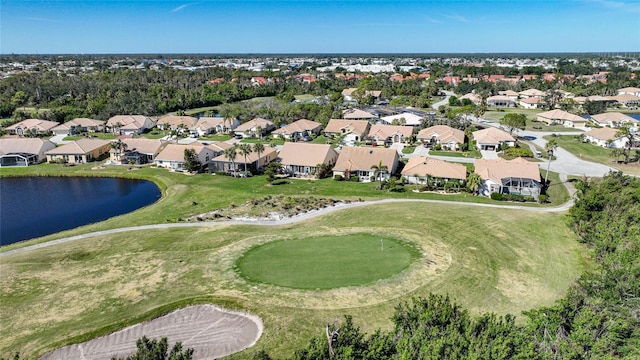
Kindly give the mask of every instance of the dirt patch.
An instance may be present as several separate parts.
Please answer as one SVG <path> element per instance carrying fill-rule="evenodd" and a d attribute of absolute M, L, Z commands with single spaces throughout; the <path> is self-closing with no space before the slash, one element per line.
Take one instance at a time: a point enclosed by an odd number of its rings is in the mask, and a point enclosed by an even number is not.
<path fill-rule="evenodd" d="M 194 348 L 193 358 L 197 360 L 213 359 L 223 357 L 245 349 L 254 345 L 263 332 L 263 326 L 261 320 L 256 316 L 244 313 L 231 311 L 216 307 L 212 305 L 196 305 L 175 311 L 147 322 L 132 326 L 102 337 L 78 344 L 70 345 L 57 349 L 42 356 L 39 360 L 64 360 L 69 359 L 108 360 L 115 356 L 126 356 L 136 351 L 136 340 L 144 336 L 157 339 L 167 337 L 170 347 L 176 342 L 182 342 L 184 348 Z"/>

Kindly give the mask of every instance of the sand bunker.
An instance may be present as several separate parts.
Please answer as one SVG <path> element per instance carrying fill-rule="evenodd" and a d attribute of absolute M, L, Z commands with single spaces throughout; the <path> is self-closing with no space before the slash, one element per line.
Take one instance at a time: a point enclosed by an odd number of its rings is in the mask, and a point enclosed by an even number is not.
<path fill-rule="evenodd" d="M 263 331 L 262 321 L 257 316 L 226 310 L 210 305 L 196 305 L 175 311 L 147 322 L 138 324 L 87 342 L 67 346 L 57 349 L 42 356 L 40 360 L 68 359 L 107 360 L 114 356 L 126 356 L 136 351 L 136 340 L 144 336 L 150 339 L 167 337 L 170 348 L 175 342 L 182 342 L 184 348 L 194 348 L 194 359 L 199 360 L 220 358 L 253 346 L 260 337 Z"/>

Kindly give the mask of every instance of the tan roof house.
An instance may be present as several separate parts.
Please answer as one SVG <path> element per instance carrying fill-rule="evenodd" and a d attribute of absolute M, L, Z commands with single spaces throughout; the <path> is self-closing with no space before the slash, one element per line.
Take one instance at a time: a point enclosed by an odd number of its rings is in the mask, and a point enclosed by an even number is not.
<path fill-rule="evenodd" d="M 424 117 L 408 112 L 402 112 L 404 113 L 394 115 L 386 116 L 380 118 L 381 121 L 387 124 L 399 125 L 416 126 L 420 126 Z"/>
<path fill-rule="evenodd" d="M 39 135 L 46 135 L 50 134 L 53 128 L 59 125 L 58 122 L 36 119 L 27 119 L 12 125 L 5 127 L 9 134 L 14 134 L 22 136 L 30 134 Z"/>
<path fill-rule="evenodd" d="M 517 101 L 519 97 L 519 93 L 512 90 L 506 90 L 504 91 L 499 91 L 498 94 L 501 95 L 506 96 L 510 98 L 514 101 Z"/>
<path fill-rule="evenodd" d="M 488 128 L 481 130 L 476 131 L 472 133 L 473 138 L 476 143 L 477 150 L 483 150 L 496 151 L 504 144 L 511 147 L 515 145 L 515 139 L 508 133 L 502 130 L 492 127 L 488 127 Z"/>
<path fill-rule="evenodd" d="M 109 151 L 110 155 L 110 162 L 113 164 L 135 164 L 140 165 L 142 164 L 153 163 L 160 152 L 169 142 L 159 139 L 135 138 L 126 138 L 121 140 L 124 145 L 124 149 L 117 149 L 113 148 Z"/>
<path fill-rule="evenodd" d="M 587 119 L 581 117 L 567 112 L 559 109 L 557 109 L 537 114 L 537 120 L 541 122 L 545 122 L 547 125 L 558 124 L 562 125 L 566 127 L 583 127 L 586 125 Z"/>
<path fill-rule="evenodd" d="M 618 103 L 623 106 L 630 108 L 634 108 L 640 105 L 640 96 L 633 95 L 629 94 L 618 94 L 620 95 L 606 97 L 610 100 Z"/>
<path fill-rule="evenodd" d="M 366 111 L 359 109 L 347 109 L 343 110 L 343 119 L 360 120 L 377 120 L 378 118 L 377 116 Z"/>
<path fill-rule="evenodd" d="M 266 135 L 275 129 L 275 125 L 272 121 L 258 117 L 253 119 L 238 126 L 233 130 L 235 134 L 244 138 L 257 137 L 261 137 Z"/>
<path fill-rule="evenodd" d="M 51 129 L 52 132 L 57 135 L 73 135 L 78 133 L 91 132 L 96 132 L 104 130 L 105 121 L 86 118 L 76 118 L 71 120 L 57 126 Z"/>
<path fill-rule="evenodd" d="M 236 156 L 233 161 L 224 154 L 224 153 L 214 158 L 208 162 L 208 168 L 211 173 L 217 172 L 221 172 L 237 174 L 245 171 L 252 171 L 263 168 L 268 164 L 277 158 L 277 152 L 275 148 L 268 146 L 264 146 L 264 150 L 259 154 L 254 151 L 247 155 L 246 159 L 239 149 L 236 149 Z"/>
<path fill-rule="evenodd" d="M 239 121 L 236 119 L 225 118 L 219 117 L 201 117 L 192 125 L 188 127 L 191 135 L 198 136 L 204 136 L 215 133 L 225 133 L 230 131 L 234 129 L 239 125 Z"/>
<path fill-rule="evenodd" d="M 380 145 L 387 145 L 399 143 L 407 143 L 410 139 L 413 132 L 413 128 L 408 126 L 396 125 L 391 125 L 374 124 L 371 127 L 366 138 L 370 140 L 373 144 Z"/>
<path fill-rule="evenodd" d="M 348 89 L 344 89 L 341 93 L 343 96 L 345 102 L 351 102 L 356 101 L 356 99 L 353 94 L 357 89 L 358 88 L 346 88 Z M 381 95 L 381 91 L 377 91 L 367 90 L 364 92 L 365 96 L 371 96 L 375 99 L 373 100 L 377 100 L 379 99 Z"/>
<path fill-rule="evenodd" d="M 422 184 L 426 182 L 428 176 L 439 179 L 446 183 L 451 180 L 465 181 L 467 176 L 467 171 L 465 166 L 461 164 L 456 164 L 428 157 L 411 157 L 403 169 L 401 173 L 409 183 Z"/>
<path fill-rule="evenodd" d="M 518 93 L 520 98 L 530 98 L 534 97 L 538 98 L 542 98 L 546 96 L 546 92 L 536 89 L 529 89 Z"/>
<path fill-rule="evenodd" d="M 501 95 L 495 95 L 497 96 L 492 96 L 487 98 L 486 101 L 488 106 L 493 107 L 497 107 L 501 108 L 506 107 L 515 107 L 516 103 L 516 101 L 511 98 L 507 96 Z"/>
<path fill-rule="evenodd" d="M 528 109 L 538 109 L 542 108 L 547 104 L 545 100 L 543 98 L 539 97 L 529 97 L 518 100 L 518 104 L 523 108 Z"/>
<path fill-rule="evenodd" d="M 211 148 L 198 142 L 185 145 L 179 144 L 167 144 L 155 158 L 155 162 L 158 167 L 163 167 L 175 171 L 185 171 L 185 162 L 184 155 L 186 149 L 193 149 L 201 165 L 204 165 L 214 157 L 216 152 Z"/>
<path fill-rule="evenodd" d="M 600 114 L 590 115 L 591 120 L 592 120 L 600 126 L 606 126 L 614 128 L 620 128 L 623 124 L 627 124 L 633 128 L 638 128 L 638 120 L 632 117 L 622 113 L 616 112 L 606 112 Z"/>
<path fill-rule="evenodd" d="M 313 121 L 306 119 L 299 119 L 299 120 L 280 128 L 273 131 L 272 134 L 276 134 L 284 139 L 298 140 L 302 139 L 307 136 L 311 136 L 313 134 L 318 135 L 322 129 L 322 124 L 318 122 Z"/>
<path fill-rule="evenodd" d="M 542 186 L 540 173 L 538 164 L 521 158 L 510 160 L 500 158 L 491 160 L 485 159 L 477 159 L 475 162 L 475 172 L 482 178 L 482 184 L 480 190 L 481 195 L 488 196 L 492 193 L 506 193 L 530 196 L 537 200 L 540 194 Z"/>
<path fill-rule="evenodd" d="M 344 147 L 341 151 L 333 170 L 334 177 L 339 175 L 346 179 L 356 176 L 362 181 L 366 182 L 374 180 L 373 177 L 375 171 L 371 168 L 380 164 L 387 167 L 387 171 L 380 176 L 384 179 L 388 179 L 390 175 L 396 173 L 398 168 L 399 162 L 398 154 L 395 149 L 378 147 Z"/>
<path fill-rule="evenodd" d="M 363 141 L 371 126 L 369 122 L 360 120 L 330 119 L 324 131 L 325 136 L 338 137 L 342 137 L 344 143 L 352 145 L 358 142 Z"/>
<path fill-rule="evenodd" d="M 587 131 L 583 135 L 585 141 L 605 148 L 616 148 L 620 149 L 625 147 L 627 142 L 627 138 L 623 137 L 617 136 L 618 130 L 614 128 L 606 127 L 601 128 L 597 128 Z"/>
<path fill-rule="evenodd" d="M 475 94 L 473 93 L 467 93 L 459 98 L 461 101 L 465 99 L 466 99 L 470 100 L 473 104 L 478 105 L 482 104 L 481 103 L 481 98 Z"/>
<path fill-rule="evenodd" d="M 197 119 L 191 116 L 183 116 L 170 115 L 160 118 L 157 122 L 157 127 L 162 130 L 176 130 L 181 129 L 185 130 L 192 126 L 196 123 Z"/>
<path fill-rule="evenodd" d="M 102 156 L 109 153 L 111 146 L 111 141 L 107 140 L 99 139 L 85 138 L 70 142 L 54 149 L 45 152 L 48 162 L 53 163 L 59 162 L 73 164 L 78 164 L 85 163 L 97 160 Z"/>
<path fill-rule="evenodd" d="M 640 97 L 640 88 L 634 87 L 625 87 L 627 88 L 622 88 L 617 90 L 617 93 L 620 95 L 626 95 L 624 94 Z"/>
<path fill-rule="evenodd" d="M 131 135 L 140 134 L 152 128 L 156 125 L 156 122 L 147 116 L 141 115 L 117 115 L 110 118 L 107 122 L 106 126 L 114 133 L 118 133 L 126 135 Z"/>
<path fill-rule="evenodd" d="M 278 156 L 281 166 L 285 173 L 291 176 L 307 178 L 316 176 L 317 172 L 317 165 L 324 164 L 333 167 L 338 157 L 338 153 L 329 144 L 319 144 L 286 142 L 281 149 Z"/>
<path fill-rule="evenodd" d="M 438 144 L 443 148 L 451 150 L 460 150 L 460 144 L 464 143 L 465 136 L 462 130 L 452 128 L 446 125 L 437 125 L 423 129 L 418 133 L 417 138 L 425 147 L 432 147 Z"/>
<path fill-rule="evenodd" d="M 49 150 L 53 149 L 57 146 L 51 141 L 38 138 L 0 138 L 0 167 L 15 166 L 27 166 L 37 164 L 45 160 L 45 152 Z"/>

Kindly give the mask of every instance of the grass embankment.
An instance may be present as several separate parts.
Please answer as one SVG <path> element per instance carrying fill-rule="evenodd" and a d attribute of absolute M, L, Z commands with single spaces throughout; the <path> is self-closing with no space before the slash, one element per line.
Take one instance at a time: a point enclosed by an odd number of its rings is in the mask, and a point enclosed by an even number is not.
<path fill-rule="evenodd" d="M 498 122 L 507 114 L 511 113 L 524 114 L 527 118 L 525 130 L 532 131 L 555 132 L 570 132 L 581 131 L 580 129 L 568 128 L 561 125 L 547 125 L 546 123 L 537 121 L 537 114 L 544 112 L 544 110 L 534 109 L 510 108 L 505 108 L 498 111 L 488 111 L 482 116 L 483 118 Z"/>
<path fill-rule="evenodd" d="M 611 149 L 607 149 L 593 144 L 582 142 L 572 135 L 561 135 L 556 137 L 547 136 L 544 138 L 548 140 L 553 139 L 557 139 L 558 146 L 568 151 L 574 155 L 584 160 L 603 164 L 620 170 L 625 173 L 640 176 L 640 164 L 625 164 L 615 162 L 611 155 Z"/>
<path fill-rule="evenodd" d="M 210 302 L 258 314 L 264 322 L 265 332 L 255 347 L 231 358 L 249 358 L 254 351 L 265 348 L 275 357 L 290 356 L 293 349 L 302 347 L 310 337 L 320 334 L 326 324 L 350 313 L 365 331 L 392 326 L 389 319 L 398 302 L 433 292 L 450 295 L 473 312 L 519 313 L 524 310 L 550 304 L 561 296 L 586 265 L 584 251 L 558 214 L 425 203 L 394 203 L 333 212 L 301 223 L 283 226 L 221 226 L 149 230 L 100 236 L 3 257 L 0 266 L 1 280 L 0 357 L 19 351 L 28 359 L 66 343 L 98 336 L 189 303 Z M 236 263 L 250 248 L 275 241 L 363 233 L 397 239 L 416 247 L 422 256 L 401 273 L 368 285 L 327 290 L 299 290 L 243 280 L 233 268 Z M 254 179 L 233 179 L 210 183 L 215 177 L 202 178 L 182 176 L 179 180 L 192 179 L 189 185 L 179 184 L 167 173 L 162 179 L 169 194 L 161 206 L 153 206 L 107 223 L 112 227 L 149 220 L 149 216 L 165 211 L 175 215 L 186 211 L 194 194 L 189 187 L 203 192 L 199 200 L 209 205 L 226 202 L 219 197 L 243 197 L 231 189 Z M 289 188 L 299 193 L 305 186 L 311 192 L 328 185 L 301 182 Z M 327 182 L 342 186 L 342 194 L 349 191 L 349 183 Z M 268 188 L 255 182 L 256 191 Z"/>

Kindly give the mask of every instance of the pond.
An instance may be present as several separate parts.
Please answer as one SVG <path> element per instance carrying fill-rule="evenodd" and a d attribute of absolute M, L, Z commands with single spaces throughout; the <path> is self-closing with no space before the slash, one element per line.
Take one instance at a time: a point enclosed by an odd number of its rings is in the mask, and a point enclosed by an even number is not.
<path fill-rule="evenodd" d="M 150 181 L 114 178 L 68 177 L 19 177 L 17 178 L 0 178 L 0 245 L 6 245 L 20 241 L 52 234 L 57 232 L 100 221 L 135 210 L 153 203 L 162 196 L 158 187 Z"/>

